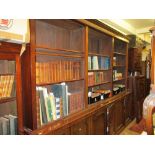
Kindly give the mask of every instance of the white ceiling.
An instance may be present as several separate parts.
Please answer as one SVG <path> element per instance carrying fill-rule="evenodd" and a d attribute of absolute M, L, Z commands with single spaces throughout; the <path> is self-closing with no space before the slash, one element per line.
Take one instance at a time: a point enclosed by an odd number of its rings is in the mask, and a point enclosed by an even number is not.
<path fill-rule="evenodd" d="M 122 33 L 126 35 L 132 34 L 136 35 L 142 39 L 148 42 L 152 41 L 151 40 L 149 29 L 153 26 L 155 25 L 155 19 L 100 19 L 100 21 L 106 24 Z"/>
<path fill-rule="evenodd" d="M 154 25 L 154 19 L 124 19 L 124 21 L 125 21 L 135 28 L 136 29 L 140 29 L 152 26 Z"/>

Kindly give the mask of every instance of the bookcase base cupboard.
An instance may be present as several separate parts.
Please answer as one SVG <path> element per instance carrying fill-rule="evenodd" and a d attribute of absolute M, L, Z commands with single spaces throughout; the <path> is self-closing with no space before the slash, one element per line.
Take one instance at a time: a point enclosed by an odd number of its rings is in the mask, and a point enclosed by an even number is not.
<path fill-rule="evenodd" d="M 22 66 L 22 76 L 23 98 L 24 111 L 23 115 L 24 121 L 24 130 L 23 134 L 66 134 L 70 135 L 93 134 L 118 134 L 126 125 L 127 119 L 132 120 L 127 115 L 126 105 L 131 104 L 125 99 L 129 96 L 130 92 L 127 88 L 128 45 L 128 41 L 125 36 L 120 36 L 113 31 L 107 30 L 101 23 L 98 25 L 88 20 L 69 20 L 65 19 L 61 20 L 47 19 L 39 19 L 35 20 L 30 20 L 30 44 L 27 45 L 26 52 L 24 52 L 21 58 Z"/>

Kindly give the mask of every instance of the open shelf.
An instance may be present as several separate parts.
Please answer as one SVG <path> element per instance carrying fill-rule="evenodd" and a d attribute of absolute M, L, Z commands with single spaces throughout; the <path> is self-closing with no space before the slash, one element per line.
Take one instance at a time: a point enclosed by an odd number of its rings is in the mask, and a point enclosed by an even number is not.
<path fill-rule="evenodd" d="M 73 53 L 78 53 L 82 54 L 83 52 L 77 50 L 73 50 L 61 48 L 52 48 L 45 46 L 37 45 L 36 48 L 36 50 L 40 49 L 38 50 L 44 50 L 52 52 L 57 51 L 61 51 Z"/>
<path fill-rule="evenodd" d="M 101 85 L 111 83 L 110 81 L 105 81 L 107 82 L 104 82 L 96 84 L 89 86 L 87 87 L 92 87 Z"/>
<path fill-rule="evenodd" d="M 40 52 L 36 51 L 36 54 L 41 55 L 53 56 L 57 57 L 61 57 L 74 58 L 84 58 L 84 56 L 82 55 L 75 55 L 61 54 L 54 53 L 46 52 Z"/>
<path fill-rule="evenodd" d="M 66 82 L 74 82 L 84 80 L 84 78 L 80 78 L 82 79 L 70 80 L 60 81 L 48 83 L 40 83 L 35 85 L 38 86 L 43 86 L 48 85 L 59 84 L 64 82 L 68 83 Z"/>
<path fill-rule="evenodd" d="M 97 72 L 106 71 L 110 71 L 111 69 L 112 68 L 108 69 L 104 69 L 92 70 L 88 70 L 88 72 Z"/>
<path fill-rule="evenodd" d="M 9 97 L 7 98 L 1 98 L 0 100 L 0 104 L 2 104 L 8 102 L 15 101 L 16 99 L 16 97 Z"/>
<path fill-rule="evenodd" d="M 99 56 L 106 57 L 110 57 L 110 56 L 105 54 L 101 54 L 90 52 L 89 51 L 88 55 L 93 56 Z"/>
<path fill-rule="evenodd" d="M 124 65 L 117 65 L 112 67 L 115 67 L 113 68 L 122 67 L 127 67 Z"/>
<path fill-rule="evenodd" d="M 119 52 L 114 52 L 114 54 L 121 55 L 122 56 L 126 56 L 126 54 Z"/>
<path fill-rule="evenodd" d="M 112 81 L 115 82 L 125 80 L 125 78 L 120 78 L 122 79 L 114 80 Z"/>

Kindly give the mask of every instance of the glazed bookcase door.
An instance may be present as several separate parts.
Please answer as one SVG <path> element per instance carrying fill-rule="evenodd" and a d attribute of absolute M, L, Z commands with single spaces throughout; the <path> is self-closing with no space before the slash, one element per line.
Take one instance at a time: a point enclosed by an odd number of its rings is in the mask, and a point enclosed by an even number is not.
<path fill-rule="evenodd" d="M 3 135 L 12 135 L 21 134 L 23 130 L 22 129 L 22 122 L 21 95 L 19 95 L 19 91 L 21 94 L 20 75 L 20 60 L 18 56 L 16 55 L 10 54 L 12 55 L 4 54 L 0 54 L 0 134 Z"/>
<path fill-rule="evenodd" d="M 112 53 L 112 37 L 107 35 L 102 32 L 89 28 L 88 35 L 88 90 L 89 94 L 88 102 L 90 104 L 94 103 L 98 101 L 97 97 L 93 97 L 97 95 L 97 93 L 101 93 L 104 94 L 104 92 L 109 90 L 108 97 L 110 97 L 112 89 L 112 65 L 111 61 Z M 104 95 L 103 96 L 103 100 L 105 99 Z M 89 96 L 91 93 L 93 95 Z"/>
<path fill-rule="evenodd" d="M 114 88 L 113 95 L 114 95 L 118 93 L 115 89 L 119 87 L 120 89 L 121 87 L 120 91 L 124 91 L 126 89 L 127 79 L 127 63 L 128 65 L 127 58 L 127 47 L 128 49 L 127 43 L 123 41 L 116 38 L 114 38 L 114 44 L 113 61 L 113 90 Z"/>
<path fill-rule="evenodd" d="M 85 99 L 85 45 L 84 46 L 85 38 L 85 31 L 84 26 L 72 20 L 37 20 L 33 21 L 34 26 L 34 39 L 32 45 L 35 48 L 31 51 L 33 54 L 33 59 L 35 63 L 33 63 L 35 69 L 34 73 L 35 73 L 33 90 L 36 97 L 33 101 L 35 101 L 34 108 L 35 108 L 33 116 L 34 120 L 34 128 L 39 128 L 42 126 L 64 118 L 81 110 L 84 109 L 86 104 Z"/>

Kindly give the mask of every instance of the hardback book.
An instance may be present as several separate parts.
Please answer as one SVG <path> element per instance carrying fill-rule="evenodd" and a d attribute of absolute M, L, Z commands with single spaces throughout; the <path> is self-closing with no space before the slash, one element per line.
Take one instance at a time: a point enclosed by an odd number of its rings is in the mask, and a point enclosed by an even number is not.
<path fill-rule="evenodd" d="M 56 120 L 57 119 L 56 115 L 56 111 L 55 98 L 53 93 L 49 93 L 49 97 L 51 105 L 52 112 L 52 116 L 53 120 Z"/>
<path fill-rule="evenodd" d="M 97 56 L 93 56 L 92 59 L 92 69 L 94 70 L 98 70 L 99 69 L 98 58 Z"/>
<path fill-rule="evenodd" d="M 14 97 L 16 94 L 16 86 L 15 79 L 14 75 L 11 75 L 8 88 L 7 97 Z"/>
<path fill-rule="evenodd" d="M 10 135 L 17 135 L 18 131 L 17 133 L 18 129 L 17 118 L 18 117 L 10 114 L 9 115 L 5 115 L 5 118 L 9 119 L 9 122 L 10 126 L 9 124 L 10 130 Z"/>
<path fill-rule="evenodd" d="M 2 88 L 3 90 L 2 85 L 2 78 L 1 80 L 2 76 L 0 76 L 0 100 L 2 97 Z"/>
<path fill-rule="evenodd" d="M 91 56 L 88 56 L 88 70 L 91 70 L 92 69 L 91 64 Z"/>
<path fill-rule="evenodd" d="M 48 121 L 52 121 L 53 119 L 52 110 L 52 106 L 51 101 L 49 95 L 48 95 L 46 99 L 47 101 L 47 106 L 48 110 L 47 108 L 48 114 Z"/>
<path fill-rule="evenodd" d="M 10 128 L 9 119 L 2 117 L 0 118 L 0 122 L 2 122 L 2 125 L 3 135 L 9 135 L 10 133 Z"/>
<path fill-rule="evenodd" d="M 60 117 L 60 98 L 57 98 L 56 96 L 55 100 L 56 110 L 56 118 L 59 119 Z"/>
<path fill-rule="evenodd" d="M 36 83 L 39 84 L 40 82 L 40 78 L 39 67 L 40 63 L 36 62 Z"/>
<path fill-rule="evenodd" d="M 64 83 L 60 83 L 62 84 L 58 84 L 52 85 L 51 89 L 55 97 L 61 98 L 62 97 L 63 108 L 63 112 L 64 116 L 67 116 L 68 114 L 68 86 Z"/>
<path fill-rule="evenodd" d="M 42 123 L 45 124 L 48 122 L 46 111 L 45 102 L 44 97 L 43 88 L 42 87 L 38 87 L 39 94 L 40 98 L 41 110 L 42 119 Z"/>
<path fill-rule="evenodd" d="M 36 88 L 36 104 L 37 118 L 37 127 L 38 129 L 41 125 L 42 127 L 42 119 L 41 112 L 40 99 L 38 88 L 37 86 Z"/>
<path fill-rule="evenodd" d="M 47 88 L 44 87 L 43 90 L 43 94 L 45 107 L 47 119 L 48 122 L 52 121 L 51 120 L 51 109 L 50 104 L 48 99 L 48 95 Z"/>

